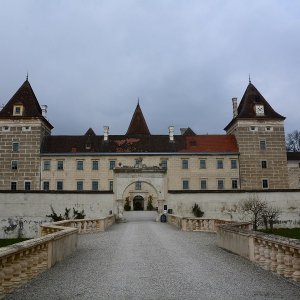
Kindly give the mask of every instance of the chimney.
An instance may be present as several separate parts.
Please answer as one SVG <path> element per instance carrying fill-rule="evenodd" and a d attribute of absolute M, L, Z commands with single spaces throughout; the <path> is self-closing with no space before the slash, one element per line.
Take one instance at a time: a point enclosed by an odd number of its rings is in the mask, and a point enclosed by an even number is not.
<path fill-rule="evenodd" d="M 174 126 L 170 126 L 168 127 L 169 133 L 169 140 L 170 142 L 174 142 Z"/>
<path fill-rule="evenodd" d="M 237 117 L 238 113 L 237 106 L 237 98 L 235 97 L 233 98 L 232 99 L 233 113 L 233 118 Z"/>
<path fill-rule="evenodd" d="M 104 133 L 104 141 L 108 141 L 109 127 L 110 126 L 105 126 L 103 127 Z"/>

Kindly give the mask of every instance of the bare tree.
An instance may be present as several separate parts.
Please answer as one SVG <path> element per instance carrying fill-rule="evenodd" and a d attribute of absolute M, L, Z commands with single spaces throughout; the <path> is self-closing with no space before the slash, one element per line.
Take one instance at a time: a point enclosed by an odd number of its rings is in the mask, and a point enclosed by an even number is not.
<path fill-rule="evenodd" d="M 263 223 L 263 213 L 266 209 L 267 208 L 267 204 L 266 202 L 259 199 L 258 195 L 254 194 L 250 194 L 248 199 L 241 202 L 239 206 L 239 210 L 244 215 L 242 216 L 252 222 L 253 228 L 253 230 L 257 230 L 258 226 Z"/>
<path fill-rule="evenodd" d="M 278 220 L 282 210 L 277 207 L 266 207 L 263 212 L 262 214 L 263 222 L 265 226 L 265 229 L 268 230 L 268 225 L 270 225 L 270 229 L 273 230 L 273 226 L 276 221 Z"/>
<path fill-rule="evenodd" d="M 295 130 L 291 133 L 287 134 L 286 143 L 286 147 L 287 151 L 294 152 L 300 152 L 300 131 L 296 130 Z"/>

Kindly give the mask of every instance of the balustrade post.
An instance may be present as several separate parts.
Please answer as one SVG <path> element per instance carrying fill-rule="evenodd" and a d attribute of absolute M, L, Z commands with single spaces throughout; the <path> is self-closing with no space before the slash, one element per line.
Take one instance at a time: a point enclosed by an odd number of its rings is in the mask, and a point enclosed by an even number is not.
<path fill-rule="evenodd" d="M 6 259 L 5 258 L 3 271 L 4 275 L 3 283 L 2 285 L 4 289 L 4 293 L 6 294 L 11 292 L 13 288 L 13 284 L 11 280 L 13 276 L 13 270 L 12 266 L 13 262 L 13 257 L 11 257 Z"/>
<path fill-rule="evenodd" d="M 284 257 L 285 270 L 284 271 L 284 277 L 288 278 L 292 277 L 293 272 L 292 257 L 292 252 L 291 252 L 289 247 L 283 247 L 284 253 L 285 254 Z"/>
<path fill-rule="evenodd" d="M 12 256 L 14 257 L 12 266 L 13 270 L 13 276 L 11 280 L 12 281 L 12 285 L 14 289 L 20 286 L 21 284 L 21 276 L 20 278 L 21 272 L 21 267 L 19 257 L 20 259 L 20 254 L 16 254 Z"/>
<path fill-rule="evenodd" d="M 260 257 L 259 262 L 258 262 L 261 267 L 264 268 L 265 264 L 265 258 L 264 254 L 265 248 L 262 240 L 260 240 L 260 244 L 259 251 Z"/>
<path fill-rule="evenodd" d="M 285 267 L 284 262 L 284 254 L 283 249 L 281 245 L 276 245 L 277 249 L 278 249 L 277 254 L 277 268 L 276 270 L 277 274 L 282 275 L 284 274 Z"/>
<path fill-rule="evenodd" d="M 277 266 L 278 265 L 277 262 L 277 248 L 276 248 L 274 243 L 271 243 L 271 250 L 270 254 L 271 264 L 270 269 L 272 272 L 276 272 Z"/>
<path fill-rule="evenodd" d="M 199 224 L 200 220 L 195 220 L 195 231 L 199 231 L 200 227 Z"/>
<path fill-rule="evenodd" d="M 256 237 L 254 240 L 254 259 L 257 264 L 259 264 L 260 256 L 259 247 L 260 249 L 260 243 L 258 239 Z"/>
<path fill-rule="evenodd" d="M 292 261 L 293 267 L 294 273 L 293 271 L 292 277 L 294 281 L 300 282 L 300 250 L 296 249 L 294 249 L 294 253 Z"/>
<path fill-rule="evenodd" d="M 188 223 L 187 225 L 187 219 L 186 218 L 182 218 L 181 223 L 181 230 L 183 231 L 187 231 L 187 227 Z"/>
<path fill-rule="evenodd" d="M 265 259 L 263 268 L 266 270 L 270 270 L 271 265 L 270 252 L 271 249 L 270 248 L 268 242 L 264 242 L 263 245 L 264 243 L 264 257 Z"/>

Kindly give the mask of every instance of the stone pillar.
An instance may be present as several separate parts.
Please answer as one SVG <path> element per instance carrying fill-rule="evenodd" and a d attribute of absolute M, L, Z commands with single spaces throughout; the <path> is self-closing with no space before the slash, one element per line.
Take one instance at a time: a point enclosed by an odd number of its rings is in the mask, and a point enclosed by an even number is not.
<path fill-rule="evenodd" d="M 123 199 L 118 199 L 117 202 L 117 219 L 122 220 L 123 218 L 124 206 Z"/>

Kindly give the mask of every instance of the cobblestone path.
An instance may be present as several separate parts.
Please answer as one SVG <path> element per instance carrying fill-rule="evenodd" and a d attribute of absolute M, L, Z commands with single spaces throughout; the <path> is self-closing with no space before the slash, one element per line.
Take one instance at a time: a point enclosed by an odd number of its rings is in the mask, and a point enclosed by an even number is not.
<path fill-rule="evenodd" d="M 84 235 L 80 236 L 78 250 L 71 256 L 11 295 L 6 299 L 65 299 L 201 299 L 300 299 L 300 287 L 276 276 L 256 266 L 250 262 L 236 255 L 226 252 L 215 245 L 215 235 L 207 233 L 182 232 L 168 224 L 154 222 L 154 216 L 143 212 L 127 214 L 128 222 L 114 225 L 104 233 Z"/>

